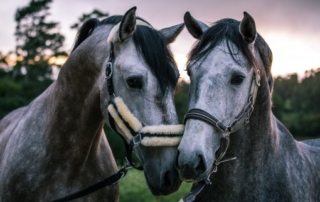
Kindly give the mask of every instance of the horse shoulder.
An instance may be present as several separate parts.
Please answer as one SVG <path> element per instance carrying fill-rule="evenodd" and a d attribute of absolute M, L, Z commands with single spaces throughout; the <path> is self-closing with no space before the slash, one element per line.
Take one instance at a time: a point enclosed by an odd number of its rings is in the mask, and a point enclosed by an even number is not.
<path fill-rule="evenodd" d="M 291 133 L 289 131 L 284 125 L 284 124 L 277 120 L 277 128 L 280 139 L 281 160 L 276 164 L 282 164 L 282 169 L 280 169 L 286 173 L 282 173 L 279 177 L 286 181 L 285 185 L 289 186 L 289 188 L 291 195 L 293 201 L 311 201 L 315 200 L 320 193 L 318 189 L 320 185 L 320 174 L 318 169 L 320 165 L 320 141 L 317 139 L 313 140 L 299 141 L 295 140 Z"/>

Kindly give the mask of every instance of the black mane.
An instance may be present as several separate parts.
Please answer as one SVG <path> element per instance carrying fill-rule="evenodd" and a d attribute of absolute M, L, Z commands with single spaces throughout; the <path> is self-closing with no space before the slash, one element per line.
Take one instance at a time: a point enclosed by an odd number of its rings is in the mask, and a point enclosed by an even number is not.
<path fill-rule="evenodd" d="M 167 87 L 170 86 L 174 87 L 175 86 L 179 76 L 173 56 L 171 52 L 166 45 L 163 38 L 158 31 L 150 27 L 146 26 L 138 25 L 133 35 L 133 41 L 135 45 L 137 50 L 143 57 L 145 61 L 154 75 L 157 79 L 159 83 L 161 91 L 164 93 Z M 75 45 L 73 49 L 74 50 L 88 37 L 90 36 L 93 30 L 97 27 L 101 25 L 115 25 L 121 22 L 122 16 L 118 15 L 114 15 L 102 20 L 100 23 L 98 20 L 93 19 L 86 22 L 84 24 L 80 29 Z M 138 19 L 148 24 L 148 22 L 138 17 Z M 96 25 L 97 20 L 98 22 Z"/>
<path fill-rule="evenodd" d="M 230 53 L 234 61 L 237 62 L 236 55 L 239 54 L 239 50 L 245 57 L 250 65 L 254 65 L 255 60 L 251 52 L 248 47 L 248 43 L 243 39 L 239 31 L 240 22 L 236 20 L 227 18 L 218 21 L 204 33 L 200 40 L 197 42 L 189 54 L 188 65 L 193 62 L 198 61 L 209 54 L 211 50 L 218 45 L 224 40 L 226 40 L 227 46 Z M 270 72 L 272 60 L 272 53 L 270 49 L 262 37 L 258 33 L 255 45 L 259 53 L 266 70 L 266 73 L 269 74 Z M 235 46 L 236 51 L 232 48 L 231 43 Z"/>
<path fill-rule="evenodd" d="M 99 24 L 100 23 L 98 19 L 89 19 L 82 25 L 77 34 L 77 35 L 72 52 L 89 36 L 90 36 L 93 31 Z"/>

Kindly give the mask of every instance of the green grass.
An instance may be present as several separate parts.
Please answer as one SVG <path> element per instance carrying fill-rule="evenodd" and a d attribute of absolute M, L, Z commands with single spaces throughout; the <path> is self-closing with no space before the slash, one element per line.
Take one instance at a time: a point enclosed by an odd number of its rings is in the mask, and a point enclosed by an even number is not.
<path fill-rule="evenodd" d="M 120 202 L 131 202 L 135 201 L 140 202 L 177 202 L 184 196 L 188 193 L 191 187 L 191 184 L 183 183 L 178 191 L 170 195 L 166 196 L 157 197 L 153 196 L 149 189 L 147 185 L 144 177 L 143 172 L 131 169 L 132 170 L 129 170 L 127 174 L 120 182 Z"/>

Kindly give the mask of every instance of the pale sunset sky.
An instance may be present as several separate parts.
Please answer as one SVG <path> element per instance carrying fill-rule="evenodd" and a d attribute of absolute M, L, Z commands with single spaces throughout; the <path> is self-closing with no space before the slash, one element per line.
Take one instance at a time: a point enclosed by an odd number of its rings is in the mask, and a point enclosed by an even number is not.
<path fill-rule="evenodd" d="M 76 33 L 70 27 L 82 13 L 89 12 L 96 8 L 107 12 L 111 15 L 116 14 L 124 14 L 124 12 L 133 6 L 137 6 L 137 15 L 149 21 L 154 27 L 158 29 L 177 24 L 183 22 L 183 16 L 186 11 L 190 11 L 194 17 L 207 23 L 212 23 L 223 18 L 233 18 L 241 21 L 243 15 L 243 11 L 247 11 L 254 17 L 258 31 L 267 42 L 273 51 L 274 60 L 272 70 L 274 76 L 297 72 L 298 74 L 303 75 L 304 71 L 312 68 L 316 68 L 320 67 L 320 0 L 228 0 L 224 1 L 214 0 L 54 0 L 51 6 L 51 15 L 48 19 L 60 22 L 61 33 L 67 37 L 64 46 L 65 50 L 70 50 Z M 0 8 L 1 17 L 0 24 L 0 51 L 5 53 L 10 50 L 14 50 L 15 45 L 14 36 L 14 31 L 15 25 L 14 18 L 14 14 L 17 8 L 27 4 L 30 0 L 16 0 L 12 1 L 6 1 Z M 185 29 L 171 47 L 180 69 L 185 69 L 186 56 L 195 41 Z"/>

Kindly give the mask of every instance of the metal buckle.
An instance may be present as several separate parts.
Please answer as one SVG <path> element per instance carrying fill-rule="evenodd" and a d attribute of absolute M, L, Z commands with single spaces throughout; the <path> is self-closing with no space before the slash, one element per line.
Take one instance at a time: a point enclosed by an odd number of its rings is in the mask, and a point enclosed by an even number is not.
<path fill-rule="evenodd" d="M 259 88 L 260 86 L 260 82 L 261 78 L 260 75 L 260 71 L 258 68 L 256 71 L 256 76 L 255 74 L 256 78 L 255 77 L 256 84 Z"/>
<path fill-rule="evenodd" d="M 220 131 L 224 132 L 228 129 L 226 128 L 222 128 L 221 125 L 223 125 L 220 121 L 216 121 L 215 124 L 217 129 L 218 128 Z"/>
<path fill-rule="evenodd" d="M 138 134 L 132 138 L 132 145 L 134 146 L 140 144 L 142 140 L 141 134 Z"/>
<path fill-rule="evenodd" d="M 113 71 L 113 67 L 112 69 L 113 64 L 109 61 L 108 63 L 107 61 L 106 68 L 106 79 L 110 79 L 112 77 Z"/>

